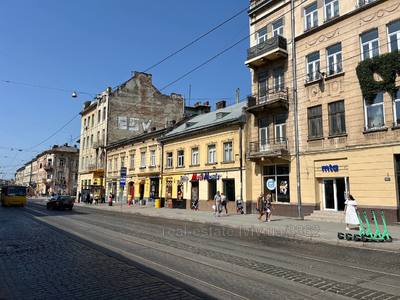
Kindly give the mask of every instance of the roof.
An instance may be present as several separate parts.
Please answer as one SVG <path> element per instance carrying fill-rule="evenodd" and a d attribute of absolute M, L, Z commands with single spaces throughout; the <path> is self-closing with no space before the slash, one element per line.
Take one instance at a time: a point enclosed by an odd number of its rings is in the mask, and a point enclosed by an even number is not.
<path fill-rule="evenodd" d="M 237 122 L 241 122 L 243 117 L 245 114 L 244 109 L 246 106 L 247 102 L 241 102 L 234 105 L 213 111 L 209 113 L 199 115 L 192 118 L 178 127 L 166 134 L 164 139 L 168 139 L 176 136 L 185 135 L 189 133 L 197 132 L 197 131 L 229 123 Z"/>

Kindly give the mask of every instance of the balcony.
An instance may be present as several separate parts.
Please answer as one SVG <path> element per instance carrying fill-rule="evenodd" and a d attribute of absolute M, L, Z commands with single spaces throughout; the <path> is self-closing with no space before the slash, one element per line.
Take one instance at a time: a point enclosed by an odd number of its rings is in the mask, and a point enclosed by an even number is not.
<path fill-rule="evenodd" d="M 264 96 L 260 96 L 256 95 L 248 97 L 247 111 L 254 114 L 268 110 L 279 109 L 288 110 L 289 106 L 289 96 L 288 89 L 277 90 L 273 89 L 268 89 Z"/>
<path fill-rule="evenodd" d="M 250 6 L 248 12 L 249 15 L 253 14 L 259 9 L 263 7 L 265 7 L 269 5 L 267 4 L 272 4 L 275 2 L 272 0 L 251 0 L 250 2 Z"/>
<path fill-rule="evenodd" d="M 105 147 L 105 143 L 104 140 L 100 139 L 102 140 L 96 140 L 98 141 L 94 142 L 92 147 L 95 149 L 96 149 L 100 148 Z"/>
<path fill-rule="evenodd" d="M 53 164 L 51 163 L 47 163 L 43 165 L 43 169 L 47 171 L 51 171 L 53 168 Z"/>
<path fill-rule="evenodd" d="M 247 60 L 245 63 L 248 67 L 254 68 L 258 67 L 264 64 L 269 61 L 276 60 L 281 58 L 285 58 L 288 56 L 287 47 L 287 42 L 285 38 L 281 36 L 275 36 L 263 42 L 248 49 L 247 54 Z"/>
<path fill-rule="evenodd" d="M 287 138 L 274 138 L 276 139 L 260 140 L 252 142 L 249 142 L 247 156 L 248 160 L 262 160 L 266 158 L 281 158 L 288 159 L 289 152 L 288 151 L 288 142 Z"/>

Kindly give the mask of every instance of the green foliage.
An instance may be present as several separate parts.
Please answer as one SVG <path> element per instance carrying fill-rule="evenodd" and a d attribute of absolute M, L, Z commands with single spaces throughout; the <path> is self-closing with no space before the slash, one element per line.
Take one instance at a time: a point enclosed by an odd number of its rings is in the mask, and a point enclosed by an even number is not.
<path fill-rule="evenodd" d="M 357 74 L 362 93 L 365 98 L 370 101 L 374 98 L 377 93 L 382 92 L 387 92 L 393 95 L 396 89 L 395 83 L 396 75 L 400 75 L 400 52 L 391 52 L 373 58 L 367 59 L 359 63 L 356 69 Z M 374 78 L 374 73 L 378 74 L 382 77 L 382 81 L 376 81 Z"/>

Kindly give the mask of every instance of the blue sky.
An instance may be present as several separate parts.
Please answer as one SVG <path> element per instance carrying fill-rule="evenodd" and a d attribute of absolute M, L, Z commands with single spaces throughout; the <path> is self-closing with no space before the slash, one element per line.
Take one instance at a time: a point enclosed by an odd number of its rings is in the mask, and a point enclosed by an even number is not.
<path fill-rule="evenodd" d="M 64 89 L 68 91 L 28 87 L 0 82 L 1 97 L 0 127 L 0 178 L 12 177 L 17 167 L 51 145 L 68 142 L 79 135 L 79 118 L 42 145 L 31 151 L 21 152 L 4 148 L 30 148 L 48 137 L 80 111 L 83 102 L 92 97 L 82 94 L 76 99 L 72 99 L 69 91 L 80 90 L 95 94 L 102 91 L 108 86 L 116 86 L 129 78 L 134 70 L 143 70 L 247 6 L 248 0 L 155 0 L 149 1 L 123 0 L 5 0 L 0 2 L 0 79 Z M 240 87 L 242 99 L 250 93 L 250 73 L 244 63 L 249 42 L 245 41 L 216 60 L 162 92 L 167 93 L 176 92 L 188 97 L 190 83 L 192 87 L 192 105 L 196 99 L 203 101 L 209 99 L 212 103 L 221 98 L 227 98 L 228 103 L 234 101 L 235 89 Z M 188 49 L 149 72 L 153 74 L 153 81 L 156 87 L 161 88 L 183 74 L 248 34 L 248 19 L 245 12 L 241 15 Z"/>

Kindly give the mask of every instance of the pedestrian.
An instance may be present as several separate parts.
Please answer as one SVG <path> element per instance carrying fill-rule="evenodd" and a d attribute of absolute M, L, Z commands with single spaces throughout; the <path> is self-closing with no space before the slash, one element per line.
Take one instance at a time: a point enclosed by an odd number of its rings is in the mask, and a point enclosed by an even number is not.
<path fill-rule="evenodd" d="M 216 195 L 214 197 L 214 206 L 215 216 L 218 216 L 219 218 L 221 211 L 221 196 L 219 191 L 217 191 Z"/>
<path fill-rule="evenodd" d="M 357 227 L 360 225 L 356 210 L 357 208 L 357 203 L 352 195 L 350 194 L 345 202 L 345 207 L 344 212 L 345 210 L 345 216 L 346 230 L 350 230 L 350 225 Z"/>
<path fill-rule="evenodd" d="M 86 195 L 86 202 L 87 204 L 90 203 L 90 195 L 88 192 Z"/>
<path fill-rule="evenodd" d="M 257 210 L 259 214 L 258 219 L 261 220 L 261 219 L 264 214 L 264 195 L 262 194 L 261 193 L 257 200 L 256 205 L 256 210 Z"/>
<path fill-rule="evenodd" d="M 222 191 L 221 196 L 221 212 L 223 207 L 225 210 L 226 215 L 228 215 L 227 204 L 227 200 L 226 196 Z"/>
<path fill-rule="evenodd" d="M 264 206 L 264 210 L 266 217 L 266 218 L 265 222 L 269 222 L 271 221 L 272 211 L 272 198 L 271 194 L 268 193 L 264 199 L 265 199 Z"/>
<path fill-rule="evenodd" d="M 108 199 L 108 205 L 111 206 L 112 206 L 113 202 L 113 194 L 110 192 Z"/>
<path fill-rule="evenodd" d="M 79 191 L 78 196 L 78 203 L 82 202 L 81 201 L 81 194 Z"/>

